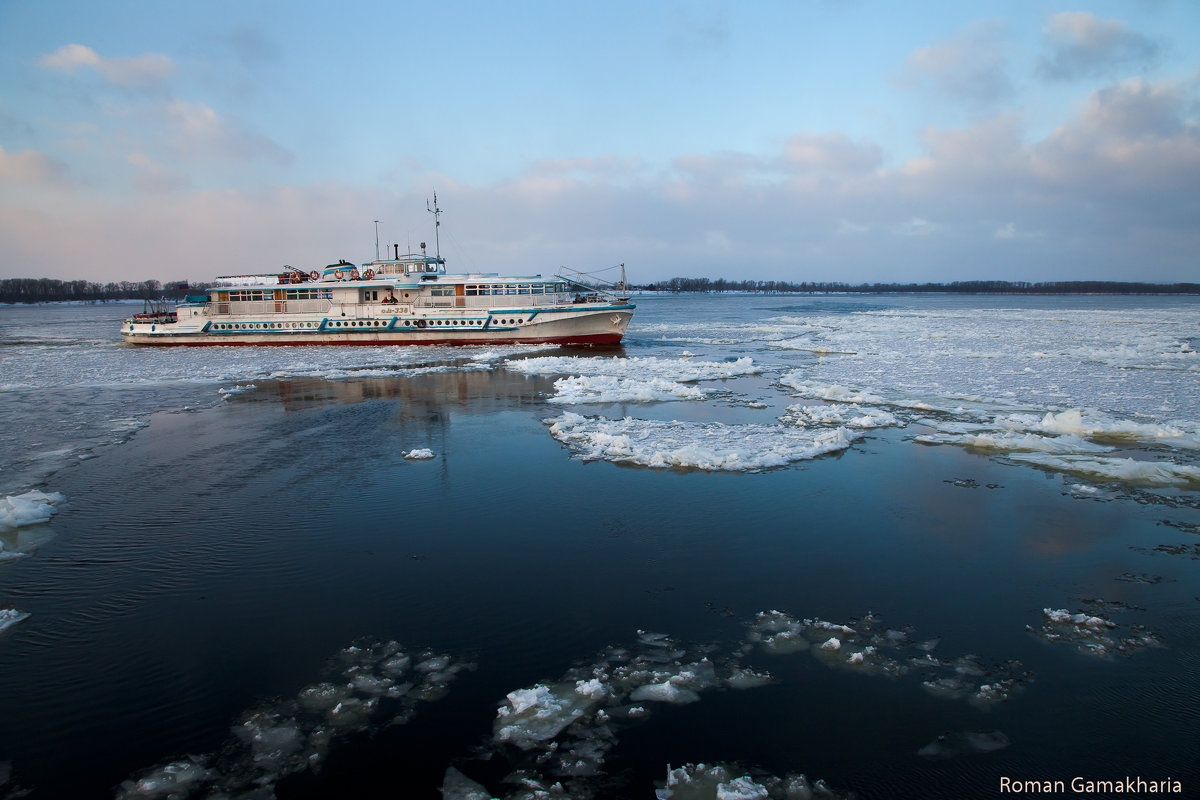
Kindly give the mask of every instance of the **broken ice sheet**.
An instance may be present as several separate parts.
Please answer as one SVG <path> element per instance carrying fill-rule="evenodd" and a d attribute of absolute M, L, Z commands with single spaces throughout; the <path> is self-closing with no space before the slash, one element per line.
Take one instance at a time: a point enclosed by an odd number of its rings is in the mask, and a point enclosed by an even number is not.
<path fill-rule="evenodd" d="M 440 698 L 458 673 L 474 665 L 426 650 L 404 651 L 397 642 L 362 642 L 345 648 L 332 660 L 329 679 L 304 688 L 295 697 L 248 710 L 232 728 L 230 739 L 214 753 L 177 759 L 142 772 L 140 777 L 123 782 L 115 795 L 122 800 L 153 800 L 205 796 L 273 796 L 273 787 L 281 778 L 308 770 L 318 770 L 338 738 L 407 722 L 418 704 Z"/>
<path fill-rule="evenodd" d="M 1138 624 L 1131 624 L 1126 628 L 1106 618 L 1084 612 L 1072 613 L 1065 609 L 1044 608 L 1042 614 L 1042 627 L 1038 628 L 1027 625 L 1025 630 L 1049 642 L 1063 642 L 1074 644 L 1079 652 L 1099 658 L 1110 658 L 1115 654 L 1129 656 L 1140 649 L 1148 647 L 1162 647 L 1163 643 L 1157 635 Z"/>
<path fill-rule="evenodd" d="M 572 668 L 555 680 L 547 680 L 508 693 L 497 710 L 489 752 L 506 760 L 512 769 L 504 782 L 519 788 L 503 796 L 508 800 L 541 797 L 585 798 L 605 795 L 599 788 L 607 779 L 602 771 L 609 754 L 616 745 L 621 731 L 644 720 L 663 708 L 700 701 L 704 693 L 719 689 L 750 689 L 773 682 L 771 674 L 742 667 L 737 655 L 723 656 L 712 646 L 680 644 L 664 633 L 640 631 L 632 645 L 608 647 L 591 662 Z M 488 791 L 469 777 L 470 766 L 462 766 L 462 775 L 476 793 Z M 447 778 L 455 787 L 467 785 L 448 772 Z"/>
<path fill-rule="evenodd" d="M 748 624 L 747 642 L 775 655 L 806 651 L 826 666 L 866 674 L 897 678 L 917 668 L 925 674 L 922 687 L 934 695 L 967 701 L 978 708 L 985 709 L 1008 699 L 1012 691 L 1031 679 L 1030 673 L 1024 671 L 1020 662 L 1012 661 L 984 667 L 974 655 L 961 656 L 953 660 L 940 659 L 932 655 L 940 640 L 935 638 L 922 641 L 914 638 L 912 628 L 885 626 L 880 618 L 871 613 L 843 624 L 815 618 L 798 618 L 777 610 L 759 612 Z"/>
<path fill-rule="evenodd" d="M 811 783 L 805 775 L 789 773 L 781 778 L 771 775 L 747 771 L 734 765 L 697 763 L 674 768 L 668 767 L 667 778 L 656 790 L 655 800 L 838 800 L 854 798 L 853 793 L 844 795 L 828 787 L 821 779 Z"/>

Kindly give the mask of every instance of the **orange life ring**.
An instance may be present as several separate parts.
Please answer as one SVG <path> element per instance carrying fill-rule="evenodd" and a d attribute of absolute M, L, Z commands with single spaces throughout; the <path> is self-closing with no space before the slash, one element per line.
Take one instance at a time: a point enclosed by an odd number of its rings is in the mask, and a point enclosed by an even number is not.
<path fill-rule="evenodd" d="M 359 271 L 355 268 L 350 269 L 350 276 L 351 280 L 359 280 Z"/>
<path fill-rule="evenodd" d="M 369 280 L 373 278 L 375 273 L 372 269 L 368 268 L 363 273 L 363 278 Z"/>
<path fill-rule="evenodd" d="M 290 281 L 292 284 L 296 284 L 300 282 L 302 278 L 300 273 L 291 273 L 290 277 Z"/>
<path fill-rule="evenodd" d="M 343 271 L 340 269 L 336 269 L 333 274 L 335 279 L 340 280 L 343 278 Z"/>
<path fill-rule="evenodd" d="M 309 277 L 311 281 L 317 281 L 321 275 L 316 271 L 314 270 L 309 273 Z"/>

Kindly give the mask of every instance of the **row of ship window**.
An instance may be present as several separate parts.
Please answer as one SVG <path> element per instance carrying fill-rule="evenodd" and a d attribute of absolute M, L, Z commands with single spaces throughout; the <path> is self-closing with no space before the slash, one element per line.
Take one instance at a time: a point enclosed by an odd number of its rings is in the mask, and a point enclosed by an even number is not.
<path fill-rule="evenodd" d="M 470 296 L 499 295 L 516 295 L 543 294 L 561 292 L 566 290 L 565 284 L 529 284 L 507 285 L 465 285 L 465 295 Z"/>
<path fill-rule="evenodd" d="M 215 330 L 282 329 L 305 329 L 312 330 L 319 327 L 319 323 L 307 323 L 286 322 L 282 323 L 218 323 L 213 326 Z M 328 322 L 326 327 L 385 327 L 388 323 L 381 320 L 366 320 L 344 321 L 338 320 Z M 470 323 L 465 320 L 426 320 L 427 324 L 433 326 L 466 326 L 470 324 L 478 324 L 478 321 Z M 523 318 L 497 320 L 498 324 L 509 325 L 523 323 Z M 414 320 L 398 321 L 398 324 L 407 327 L 418 327 L 418 321 Z"/>
<path fill-rule="evenodd" d="M 230 290 L 229 295 L 229 301 L 270 301 L 275 299 L 274 290 Z M 288 300 L 327 299 L 332 299 L 332 292 L 328 289 L 285 289 L 284 298 Z"/>

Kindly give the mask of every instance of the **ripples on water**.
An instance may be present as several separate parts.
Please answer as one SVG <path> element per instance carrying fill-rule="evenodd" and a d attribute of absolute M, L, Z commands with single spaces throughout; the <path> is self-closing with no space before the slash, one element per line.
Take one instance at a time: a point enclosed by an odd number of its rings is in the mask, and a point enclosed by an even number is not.
<path fill-rule="evenodd" d="M 114 331 L 128 307 L 0 308 L 0 515 L 0 796 L 201 797 L 217 791 L 311 798 L 392 792 L 457 797 L 651 796 L 779 795 L 820 780 L 831 797 L 993 796 L 1000 777 L 1197 780 L 1198 628 L 1200 394 L 1194 298 L 876 298 L 644 297 L 624 348 L 599 352 L 538 348 L 125 348 Z M 478 666 L 442 682 L 379 667 L 398 653 Z M 38 510 L 34 488 L 64 496 L 45 507 L 49 523 L 16 525 Z M 332 704 L 304 705 L 315 686 Z"/>

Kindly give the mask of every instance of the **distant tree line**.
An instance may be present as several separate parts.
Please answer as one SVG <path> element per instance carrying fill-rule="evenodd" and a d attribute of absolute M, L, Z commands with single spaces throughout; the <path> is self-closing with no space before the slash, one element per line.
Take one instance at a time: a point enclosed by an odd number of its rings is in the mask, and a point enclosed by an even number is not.
<path fill-rule="evenodd" d="M 171 282 L 164 284 L 156 280 L 137 282 L 126 281 L 102 283 L 80 280 L 68 281 L 46 278 L 9 278 L 0 280 L 0 303 L 31 303 L 68 301 L 101 302 L 132 299 L 163 299 L 180 300 L 188 293 L 199 294 L 209 284 L 190 284 L 179 282 Z"/>
<path fill-rule="evenodd" d="M 1044 282 L 1010 281 L 956 281 L 948 283 L 872 283 L 852 284 L 837 282 L 802 282 L 711 279 L 675 277 L 669 280 L 631 287 L 639 290 L 673 292 L 752 292 L 772 294 L 783 293 L 944 293 L 979 294 L 1200 294 L 1200 283 L 1173 283 L 1169 284 L 1115 281 L 1066 281 Z"/>

